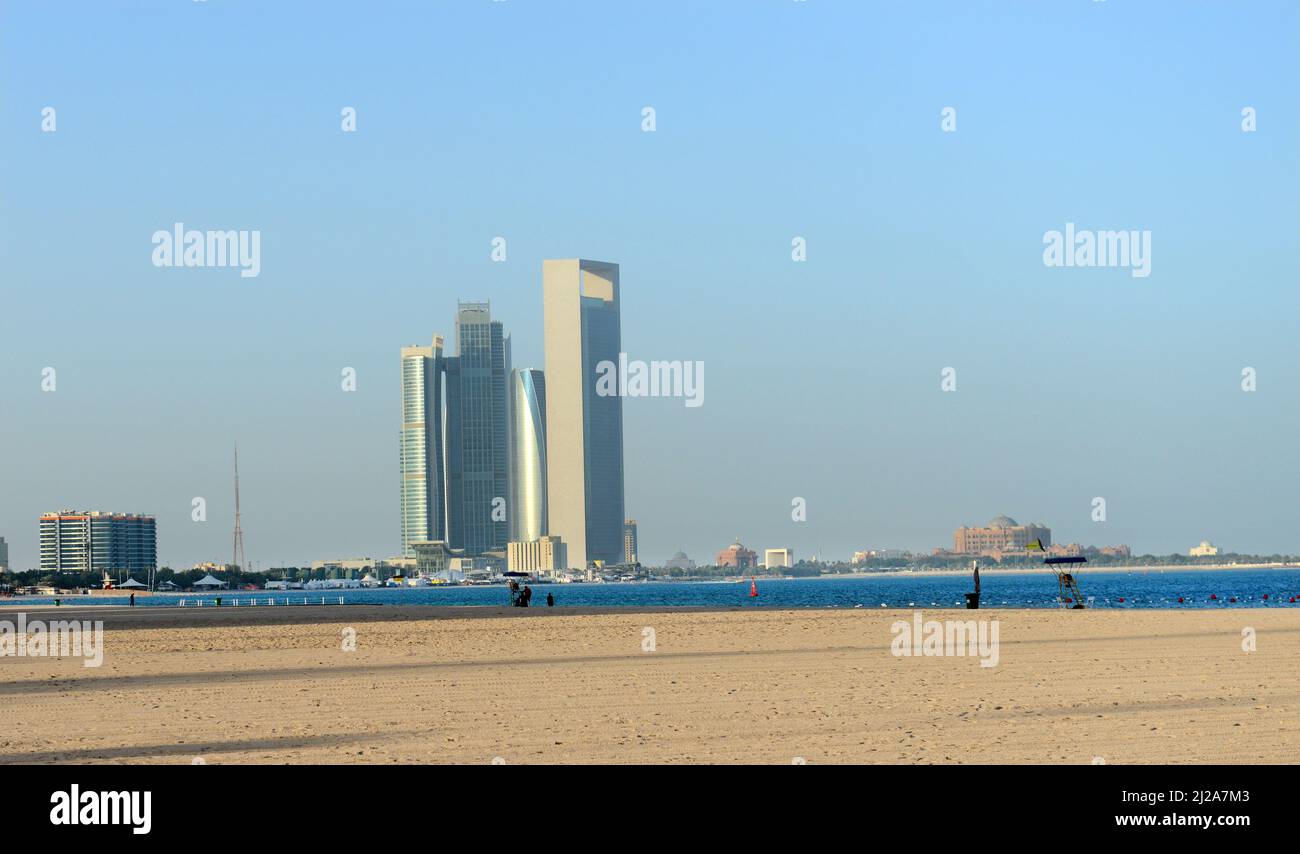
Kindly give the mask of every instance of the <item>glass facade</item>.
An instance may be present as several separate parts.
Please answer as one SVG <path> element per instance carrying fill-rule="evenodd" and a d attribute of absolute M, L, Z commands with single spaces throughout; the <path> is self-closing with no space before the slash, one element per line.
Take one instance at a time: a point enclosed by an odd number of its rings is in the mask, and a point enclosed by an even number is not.
<path fill-rule="evenodd" d="M 581 302 L 583 385 L 583 439 L 585 451 L 585 507 L 587 559 L 616 564 L 623 560 L 624 485 L 623 458 L 622 388 L 616 396 L 597 394 L 598 363 L 608 360 L 618 365 L 621 345 L 620 318 L 617 301 L 583 295 Z"/>
<path fill-rule="evenodd" d="M 461 302 L 456 316 L 457 356 L 446 359 L 448 544 L 472 557 L 491 550 L 505 550 L 510 535 L 509 446 L 507 341 L 501 323 L 492 321 L 488 303 Z"/>
<path fill-rule="evenodd" d="M 435 336 L 431 347 L 402 347 L 402 421 L 400 444 L 402 556 L 414 557 L 413 543 L 445 539 L 446 517 L 444 479 L 442 404 L 442 380 L 443 374 L 442 337 Z"/>
<path fill-rule="evenodd" d="M 546 460 L 545 383 L 543 371 L 535 369 L 512 370 L 511 395 L 511 424 L 512 454 L 511 484 L 513 489 L 511 541 L 528 542 L 537 540 L 548 533 L 546 502 Z"/>

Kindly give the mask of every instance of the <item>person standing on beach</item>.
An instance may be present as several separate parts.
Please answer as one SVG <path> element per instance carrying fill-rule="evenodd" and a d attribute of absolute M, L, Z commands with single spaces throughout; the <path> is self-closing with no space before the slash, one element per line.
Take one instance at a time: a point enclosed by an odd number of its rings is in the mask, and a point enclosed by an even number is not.
<path fill-rule="evenodd" d="M 135 603 L 135 594 L 131 592 L 129 599 L 131 608 L 132 607 L 134 607 Z"/>
<path fill-rule="evenodd" d="M 547 597 L 547 603 L 548 607 L 554 607 L 554 598 L 552 593 L 548 592 Z"/>

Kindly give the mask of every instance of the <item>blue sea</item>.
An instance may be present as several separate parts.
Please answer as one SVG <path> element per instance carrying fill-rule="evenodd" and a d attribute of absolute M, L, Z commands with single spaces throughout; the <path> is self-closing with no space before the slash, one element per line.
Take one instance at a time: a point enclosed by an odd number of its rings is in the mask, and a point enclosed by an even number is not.
<path fill-rule="evenodd" d="M 750 597 L 750 582 L 667 582 L 534 585 L 534 606 L 544 606 L 547 592 L 554 594 L 557 606 L 615 607 L 668 606 L 790 608 L 963 608 L 963 594 L 973 589 L 970 576 L 910 574 L 839 578 L 757 580 L 758 597 Z M 1121 572 L 1075 573 L 1089 607 L 1115 609 L 1174 609 L 1300 607 L 1300 569 L 1179 571 L 1139 570 Z M 339 604 L 353 604 L 470 606 L 497 606 L 509 604 L 505 586 L 449 587 L 315 591 L 223 591 L 213 594 L 157 594 L 137 597 L 137 607 L 194 606 L 200 598 L 209 607 L 219 595 L 225 604 L 273 598 L 276 604 Z M 1056 577 L 1049 572 L 1032 571 L 1008 575 L 986 573 L 981 576 L 981 608 L 1059 608 Z M 64 596 L 64 604 L 127 604 L 127 596 Z M 9 600 L 6 604 L 53 604 L 51 597 Z"/>

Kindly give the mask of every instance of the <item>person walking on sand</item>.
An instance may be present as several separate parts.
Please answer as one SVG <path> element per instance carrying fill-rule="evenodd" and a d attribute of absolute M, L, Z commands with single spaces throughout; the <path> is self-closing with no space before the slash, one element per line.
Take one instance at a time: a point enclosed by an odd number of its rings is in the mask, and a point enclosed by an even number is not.
<path fill-rule="evenodd" d="M 522 600 L 523 607 L 528 607 L 530 604 L 532 593 L 530 586 L 525 585 L 523 589 Z"/>
<path fill-rule="evenodd" d="M 547 597 L 547 607 L 554 607 L 554 598 L 552 593 L 548 592 Z"/>
<path fill-rule="evenodd" d="M 134 608 L 135 602 L 135 594 L 131 593 L 129 598 L 130 606 Z"/>

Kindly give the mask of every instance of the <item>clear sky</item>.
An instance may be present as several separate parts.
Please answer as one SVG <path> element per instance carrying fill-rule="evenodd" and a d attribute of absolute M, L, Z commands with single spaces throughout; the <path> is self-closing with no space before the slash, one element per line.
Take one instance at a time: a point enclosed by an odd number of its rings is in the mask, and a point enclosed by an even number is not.
<path fill-rule="evenodd" d="M 733 540 L 844 559 L 856 548 L 951 546 L 953 528 L 1003 514 L 1051 526 L 1056 542 L 1127 543 L 1140 552 L 1184 551 L 1205 537 L 1233 550 L 1300 552 L 1300 244 L 1300 5 L 1293 2 L 793 2 L 544 2 L 15 2 L 0 5 L 0 521 L 16 569 L 37 565 L 38 515 L 66 507 L 156 514 L 161 563 L 177 567 L 231 556 L 231 446 L 239 441 L 246 552 L 257 568 L 398 552 L 399 347 L 451 334 L 456 299 L 487 299 L 513 339 L 515 366 L 542 366 L 541 259 L 582 256 L 621 264 L 624 348 L 632 358 L 703 360 L 706 404 L 694 409 L 673 398 L 625 401 L 626 511 L 640 522 L 642 560 L 660 563 L 680 547 L 702 562 Z M 261 274 L 153 267 L 151 234 L 178 221 L 197 229 L 261 229 Z M 1151 274 L 1043 265 L 1043 234 L 1066 226 L 1151 231 Z M 208 522 L 190 521 L 193 497 L 208 499 Z M 791 260 L 793 237 L 807 239 L 807 262 Z M 957 391 L 940 391 L 943 368 L 956 368 Z M 507 238 L 507 261 L 490 260 L 495 236 Z M 356 108 L 356 132 L 341 131 L 342 108 Z M 792 498 L 806 499 L 807 521 L 791 521 Z M 1093 497 L 1107 499 L 1106 522 L 1092 521 Z M 1257 131 L 1242 132 L 1242 108 L 1256 110 Z M 1242 391 L 1242 368 L 1256 369 L 1257 391 Z M 56 368 L 56 391 L 41 391 L 43 368 Z M 357 392 L 340 388 L 345 367 L 357 370 Z M 944 107 L 956 108 L 956 132 L 940 128 Z M 41 131 L 44 107 L 55 108 L 56 131 Z M 642 131 L 643 107 L 655 108 L 656 131 Z"/>

